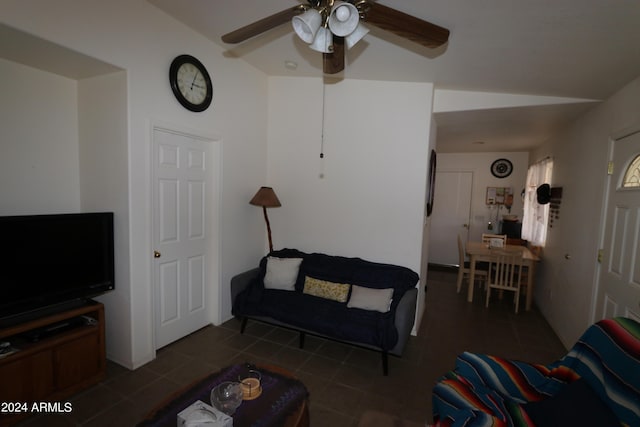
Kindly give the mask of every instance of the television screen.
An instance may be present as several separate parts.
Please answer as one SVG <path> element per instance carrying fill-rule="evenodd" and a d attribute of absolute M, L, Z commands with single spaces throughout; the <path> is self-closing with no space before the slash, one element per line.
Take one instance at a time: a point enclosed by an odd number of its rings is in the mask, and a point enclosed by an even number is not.
<path fill-rule="evenodd" d="M 15 216 L 0 217 L 0 318 L 4 318 L 63 302 L 92 297 L 114 288 L 114 254 L 113 213 L 82 213 L 74 214 Z"/>

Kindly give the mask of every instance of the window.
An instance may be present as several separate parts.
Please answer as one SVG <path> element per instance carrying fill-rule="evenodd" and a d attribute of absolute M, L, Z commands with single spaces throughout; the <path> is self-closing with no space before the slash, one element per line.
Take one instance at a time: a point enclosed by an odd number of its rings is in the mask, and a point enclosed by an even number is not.
<path fill-rule="evenodd" d="M 623 187 L 625 188 L 640 187 L 640 155 L 638 155 L 631 163 L 624 175 L 623 183 Z"/>
<path fill-rule="evenodd" d="M 553 161 L 550 157 L 530 166 L 528 170 L 524 198 L 524 211 L 522 225 L 522 238 L 537 246 L 544 246 L 546 241 L 547 229 L 549 214 L 549 204 L 541 205 L 537 203 L 537 188 L 542 184 L 546 183 L 550 184 L 552 175 Z"/>

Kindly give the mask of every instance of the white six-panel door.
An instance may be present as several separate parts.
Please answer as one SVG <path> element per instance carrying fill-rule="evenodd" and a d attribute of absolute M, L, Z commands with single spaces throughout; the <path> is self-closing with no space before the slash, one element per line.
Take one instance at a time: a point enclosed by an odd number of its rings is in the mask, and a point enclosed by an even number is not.
<path fill-rule="evenodd" d="M 436 186 L 434 204 L 431 221 L 429 241 L 429 263 L 447 265 L 457 265 L 459 261 L 457 242 L 457 237 L 460 233 L 463 243 L 468 240 L 473 178 L 473 173 L 464 171 L 438 171 L 436 175 Z"/>
<path fill-rule="evenodd" d="M 156 350 L 210 323 L 209 300 L 216 289 L 212 264 L 212 239 L 215 234 L 212 230 L 211 217 L 212 198 L 216 195 L 213 180 L 212 142 L 170 131 L 156 128 L 153 132 L 153 213 L 152 218 L 154 258 L 153 285 L 155 312 L 155 336 Z"/>
<path fill-rule="evenodd" d="M 640 132 L 638 132 L 614 141 L 613 163 L 614 171 L 609 183 L 605 231 L 596 308 L 596 320 L 617 316 L 633 317 L 640 322 L 640 187 L 622 188 L 622 178 L 630 162 L 640 154 Z"/>

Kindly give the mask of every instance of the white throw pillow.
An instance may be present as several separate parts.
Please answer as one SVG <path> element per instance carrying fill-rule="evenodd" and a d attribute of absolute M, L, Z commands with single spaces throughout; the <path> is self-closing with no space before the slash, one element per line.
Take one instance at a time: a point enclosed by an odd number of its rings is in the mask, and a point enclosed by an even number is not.
<path fill-rule="evenodd" d="M 347 305 L 350 308 L 358 308 L 368 310 L 374 310 L 384 313 L 389 311 L 392 299 L 394 288 L 389 288 L 377 289 L 364 287 L 353 285 L 351 296 Z"/>
<path fill-rule="evenodd" d="M 294 291 L 300 266 L 303 259 L 301 258 L 285 258 L 267 257 L 266 273 L 264 279 L 264 286 L 268 289 L 276 289 Z"/>

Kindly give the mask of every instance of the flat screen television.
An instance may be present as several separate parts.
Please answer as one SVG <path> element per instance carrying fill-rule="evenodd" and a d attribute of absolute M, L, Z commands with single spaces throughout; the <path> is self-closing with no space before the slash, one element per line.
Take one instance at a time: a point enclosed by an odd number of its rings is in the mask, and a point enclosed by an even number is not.
<path fill-rule="evenodd" d="M 11 324 L 18 319 L 35 317 L 44 311 L 51 311 L 58 307 L 80 303 L 114 288 L 114 241 L 113 212 L 99 213 L 85 213 L 15 216 L 0 216 L 0 324 Z"/>

